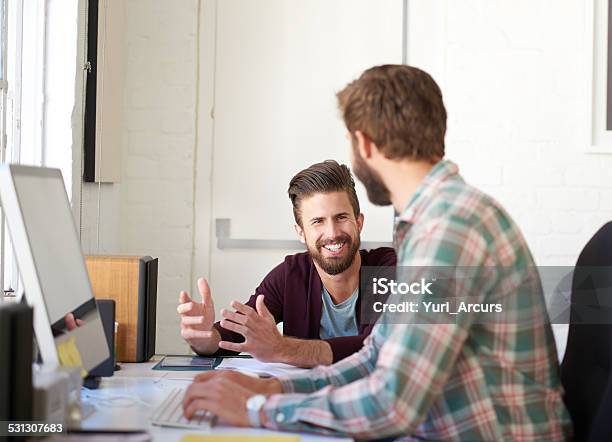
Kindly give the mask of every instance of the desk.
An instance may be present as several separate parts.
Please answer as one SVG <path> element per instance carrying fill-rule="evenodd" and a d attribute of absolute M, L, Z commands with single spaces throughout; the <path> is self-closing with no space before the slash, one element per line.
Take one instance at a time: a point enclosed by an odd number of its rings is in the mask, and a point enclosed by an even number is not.
<path fill-rule="evenodd" d="M 150 424 L 149 417 L 172 389 L 177 387 L 186 388 L 198 372 L 190 371 L 160 371 L 150 369 L 161 359 L 157 357 L 150 362 L 144 363 L 121 363 L 121 370 L 115 372 L 114 376 L 109 378 L 103 378 L 99 390 L 83 390 L 82 395 L 83 407 L 96 409 L 92 414 L 86 417 L 81 424 L 84 429 L 107 429 L 111 428 L 136 429 L 147 429 L 151 435 L 154 441 L 178 441 L 186 434 L 194 434 L 199 432 L 195 429 L 179 429 L 154 426 Z M 278 434 L 286 434 L 263 429 L 245 428 L 240 428 L 221 425 L 216 425 L 211 429 L 210 434 L 250 434 L 255 435 Z M 346 438 L 326 437 L 307 434 L 300 434 L 302 441 L 322 442 L 326 441 L 335 442 L 351 440 Z"/>

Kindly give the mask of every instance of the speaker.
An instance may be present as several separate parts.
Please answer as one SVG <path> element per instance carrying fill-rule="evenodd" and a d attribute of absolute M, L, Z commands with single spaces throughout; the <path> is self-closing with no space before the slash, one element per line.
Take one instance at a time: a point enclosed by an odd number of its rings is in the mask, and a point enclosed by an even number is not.
<path fill-rule="evenodd" d="M 118 322 L 116 358 L 118 362 L 143 362 L 149 360 L 155 352 L 156 312 L 158 265 L 158 259 L 147 256 L 100 256 L 86 256 L 87 267 L 96 299 L 113 299 L 116 304 L 116 321 Z"/>

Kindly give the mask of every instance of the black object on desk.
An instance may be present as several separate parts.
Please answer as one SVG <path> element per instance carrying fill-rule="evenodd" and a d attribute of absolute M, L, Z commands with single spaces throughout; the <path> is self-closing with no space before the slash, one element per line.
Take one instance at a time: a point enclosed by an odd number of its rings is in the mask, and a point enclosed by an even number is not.
<path fill-rule="evenodd" d="M 115 301 L 107 299 L 100 299 L 96 301 L 109 349 L 109 357 L 100 364 L 92 369 L 84 380 L 84 386 L 91 389 L 96 389 L 99 385 L 100 377 L 108 377 L 113 376 L 115 368 L 115 347 L 114 343 L 115 339 Z"/>
<path fill-rule="evenodd" d="M 142 362 L 147 361 L 155 354 L 156 322 L 157 288 L 158 274 L 158 259 L 148 256 L 140 258 L 139 287 L 139 298 L 138 309 L 139 325 L 137 339 L 137 361 Z"/>
<path fill-rule="evenodd" d="M 0 306 L 0 421 L 31 421 L 33 405 L 32 374 L 33 350 L 33 309 L 25 304 L 5 303 Z"/>
<path fill-rule="evenodd" d="M 217 356 L 206 357 L 204 356 L 182 355 L 167 355 L 155 365 L 152 370 L 186 371 L 207 371 L 215 369 L 225 358 L 238 358 L 249 359 L 253 357 L 249 355 Z"/>

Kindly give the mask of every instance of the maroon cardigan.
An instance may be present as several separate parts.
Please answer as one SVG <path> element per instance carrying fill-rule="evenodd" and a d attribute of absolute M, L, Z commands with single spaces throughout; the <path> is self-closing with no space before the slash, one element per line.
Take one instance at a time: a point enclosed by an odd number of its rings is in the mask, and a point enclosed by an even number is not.
<path fill-rule="evenodd" d="M 264 294 L 265 305 L 275 318 L 277 323 L 283 322 L 283 335 L 306 339 L 320 339 L 319 335 L 322 312 L 322 283 L 314 264 L 308 252 L 287 256 L 283 262 L 270 271 L 249 299 L 246 304 L 254 309 L 257 294 Z M 360 305 L 361 297 L 358 297 L 355 312 L 357 317 L 358 335 L 332 338 L 324 340 L 330 344 L 333 354 L 333 362 L 338 361 L 356 352 L 362 347 L 364 339 L 370 334 L 374 324 L 361 324 L 360 319 Z M 362 266 L 396 266 L 396 256 L 393 248 L 383 247 L 369 251 L 360 250 Z M 215 325 L 223 341 L 243 342 L 244 338 L 240 334 L 224 329 L 217 321 Z M 220 348 L 214 355 L 222 355 L 237 354 Z"/>

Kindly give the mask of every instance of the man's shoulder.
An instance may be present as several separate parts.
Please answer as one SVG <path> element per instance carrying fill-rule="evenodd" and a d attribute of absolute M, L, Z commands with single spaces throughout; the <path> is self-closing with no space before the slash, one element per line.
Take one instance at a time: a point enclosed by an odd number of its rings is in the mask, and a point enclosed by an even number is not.
<path fill-rule="evenodd" d="M 396 252 L 392 247 L 381 247 L 373 249 L 367 250 L 364 249 L 360 250 L 362 261 L 362 266 L 395 266 L 397 261 Z"/>
<path fill-rule="evenodd" d="M 284 260 L 277 267 L 282 267 L 284 270 L 293 272 L 298 271 L 309 271 L 312 265 L 313 265 L 311 256 L 307 251 L 298 253 L 285 256 Z"/>
<path fill-rule="evenodd" d="M 395 250 L 391 247 L 381 247 L 369 250 L 361 249 L 360 252 L 362 260 L 362 265 L 375 266 L 391 266 L 395 265 L 397 260 Z M 302 252 L 290 255 L 287 255 L 283 261 L 276 267 L 287 272 L 307 272 L 309 273 L 313 265 L 312 258 L 308 252 Z"/>
<path fill-rule="evenodd" d="M 435 231 L 436 238 L 444 238 L 444 244 L 456 247 L 480 244 L 494 257 L 501 255 L 508 255 L 507 265 L 511 265 L 518 255 L 530 261 L 531 259 L 527 245 L 518 226 L 498 201 L 491 196 L 477 188 L 466 183 L 462 180 L 457 179 L 447 182 L 431 197 L 409 236 L 405 237 L 400 245 L 400 249 L 404 250 L 420 239 L 431 237 Z M 502 249 L 506 251 L 502 254 L 498 252 Z M 407 258 L 406 254 L 402 253 L 402 258 Z"/>
<path fill-rule="evenodd" d="M 458 226 L 467 229 L 476 229 L 481 230 L 487 227 L 487 219 L 494 219 L 503 224 L 515 225 L 508 214 L 498 201 L 486 193 L 462 180 L 450 180 L 442 186 L 430 200 L 424 211 L 420 225 L 426 230 L 430 229 L 429 223 L 446 223 L 454 228 Z"/>
<path fill-rule="evenodd" d="M 312 261 L 308 252 L 303 252 L 285 256 L 284 260 L 278 264 L 271 270 L 270 270 L 262 283 L 265 284 L 281 285 L 287 283 L 288 280 L 299 280 L 303 278 L 307 278 L 311 271 Z"/>

